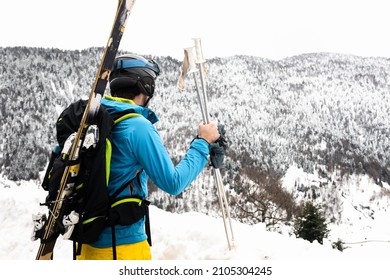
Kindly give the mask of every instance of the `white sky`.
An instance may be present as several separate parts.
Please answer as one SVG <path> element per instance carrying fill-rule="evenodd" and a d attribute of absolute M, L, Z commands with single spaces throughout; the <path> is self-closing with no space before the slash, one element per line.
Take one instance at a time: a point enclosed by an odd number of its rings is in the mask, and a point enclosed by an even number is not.
<path fill-rule="evenodd" d="M 277 59 L 308 52 L 334 52 L 367 56 L 377 56 L 390 57 L 390 38 L 389 34 L 390 20 L 389 12 L 390 2 L 385 0 L 163 0 L 137 0 L 127 25 L 120 48 L 134 53 L 157 55 L 168 55 L 182 59 L 184 47 L 192 46 L 192 37 L 201 37 L 205 58 L 238 54 L 253 55 L 266 58 Z M 81 49 L 93 46 L 105 46 L 112 26 L 117 0 L 69 0 L 65 1 L 51 0 L 1 0 L 0 19 L 0 46 L 22 46 L 55 47 L 63 49 Z"/>

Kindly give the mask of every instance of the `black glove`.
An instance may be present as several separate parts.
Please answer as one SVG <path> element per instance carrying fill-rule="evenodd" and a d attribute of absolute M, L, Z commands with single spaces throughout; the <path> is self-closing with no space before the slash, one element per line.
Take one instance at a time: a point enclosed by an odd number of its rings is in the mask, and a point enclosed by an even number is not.
<path fill-rule="evenodd" d="M 224 159 L 225 153 L 225 149 L 217 142 L 215 143 L 211 143 L 210 146 L 210 156 L 211 164 L 214 168 L 218 169 L 218 168 L 222 167 Z"/>
<path fill-rule="evenodd" d="M 217 169 L 223 166 L 223 164 L 225 153 L 227 141 L 226 142 L 225 135 L 226 131 L 223 124 L 218 124 L 218 129 L 220 136 L 218 140 L 214 143 L 210 143 L 210 155 L 211 165 L 215 168 Z"/>
<path fill-rule="evenodd" d="M 225 136 L 226 131 L 224 127 L 224 125 L 220 124 L 218 124 L 218 129 L 220 136 L 216 142 L 217 144 L 218 142 L 220 146 L 226 150 L 227 142 Z"/>

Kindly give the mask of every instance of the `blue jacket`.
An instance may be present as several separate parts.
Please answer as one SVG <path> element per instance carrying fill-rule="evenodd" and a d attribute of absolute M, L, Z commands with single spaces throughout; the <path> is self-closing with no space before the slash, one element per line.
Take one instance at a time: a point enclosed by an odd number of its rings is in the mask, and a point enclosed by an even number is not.
<path fill-rule="evenodd" d="M 140 186 L 135 179 L 132 185 L 132 193 L 130 194 L 130 188 L 126 188 L 119 196 L 125 195 L 135 195 L 145 199 L 148 195 L 147 182 L 148 176 L 154 184 L 164 191 L 172 195 L 177 195 L 184 191 L 199 174 L 208 162 L 209 149 L 209 145 L 204 139 L 197 139 L 192 142 L 185 156 L 178 165 L 174 166 L 158 132 L 153 125 L 158 119 L 154 112 L 148 108 L 142 107 L 135 104 L 132 100 L 121 98 L 116 98 L 107 96 L 103 99 L 102 104 L 110 114 L 117 113 L 129 109 L 134 109 L 139 116 L 126 119 L 118 123 L 114 128 L 112 132 L 112 146 L 111 169 L 108 190 L 111 195 L 119 188 L 130 181 L 140 172 Z M 145 221 L 142 218 L 140 221 L 130 226 L 116 226 L 116 245 L 130 244 L 146 240 L 147 238 L 144 225 Z M 112 238 L 111 233 L 111 228 L 105 228 L 99 238 L 99 240 L 91 245 L 95 247 L 102 248 L 111 247 Z"/>

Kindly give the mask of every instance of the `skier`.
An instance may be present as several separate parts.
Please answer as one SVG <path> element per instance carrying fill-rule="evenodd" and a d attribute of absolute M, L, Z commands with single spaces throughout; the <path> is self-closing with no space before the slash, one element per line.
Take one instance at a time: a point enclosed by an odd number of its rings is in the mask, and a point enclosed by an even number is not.
<path fill-rule="evenodd" d="M 130 54 L 117 57 L 114 62 L 114 66 L 109 78 L 111 95 L 103 98 L 102 104 L 111 115 L 130 109 L 134 110 L 137 116 L 122 121 L 115 126 L 112 135 L 112 147 L 111 170 L 108 188 L 110 196 L 127 183 L 128 187 L 117 196 L 130 197 L 136 197 L 144 199 L 148 196 L 147 182 L 148 178 L 162 190 L 172 195 L 177 195 L 184 191 L 200 173 L 208 162 L 208 157 L 213 146 L 209 144 L 217 141 L 220 136 L 216 124 L 212 122 L 208 124 L 201 123 L 198 128 L 198 135 L 192 142 L 184 158 L 175 167 L 156 129 L 153 125 L 158 119 L 154 112 L 147 107 L 154 94 L 155 86 L 155 81 L 160 72 L 159 66 L 153 61 L 137 55 Z M 144 218 L 128 226 L 115 226 L 115 232 L 108 226 L 100 235 L 98 241 L 88 245 L 83 243 L 79 259 L 113 259 L 113 244 L 115 244 L 116 259 L 129 259 L 148 260 L 152 259 L 150 247 L 150 242 L 145 225 L 148 221 L 147 214 Z"/>

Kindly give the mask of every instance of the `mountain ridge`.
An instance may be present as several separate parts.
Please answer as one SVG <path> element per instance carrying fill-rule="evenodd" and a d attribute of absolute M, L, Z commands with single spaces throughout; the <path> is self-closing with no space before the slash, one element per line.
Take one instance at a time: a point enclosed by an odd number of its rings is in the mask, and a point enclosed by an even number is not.
<path fill-rule="evenodd" d="M 238 56 L 211 59 L 206 62 L 209 99 L 212 117 L 225 125 L 229 147 L 224 167 L 221 171 L 233 204 L 238 201 L 243 189 L 258 186 L 268 190 L 260 194 L 271 202 L 268 211 L 277 213 L 278 218 L 287 223 L 299 208 L 297 198 L 292 194 L 286 194 L 283 178 L 292 166 L 302 169 L 306 174 L 316 174 L 332 183 L 339 184 L 338 180 L 331 179 L 335 171 L 341 179 L 354 174 L 369 177 L 380 187 L 386 186 L 390 181 L 389 165 L 390 161 L 389 145 L 390 103 L 390 81 L 389 76 L 390 58 L 367 58 L 356 56 L 328 53 L 312 53 L 290 57 L 277 61 L 251 56 Z M 49 153 L 55 141 L 54 125 L 59 112 L 72 101 L 89 94 L 100 60 L 102 49 L 94 48 L 78 51 L 69 51 L 54 49 L 17 47 L 13 48 L 0 48 L 0 124 L 1 130 L 0 171 L 11 180 L 38 179 L 47 162 Z M 201 119 L 192 78 L 187 76 L 187 88 L 183 93 L 175 87 L 180 73 L 181 62 L 171 57 L 153 57 L 160 65 L 162 73 L 157 82 L 156 96 L 150 105 L 162 119 L 156 124 L 174 162 L 178 162 L 196 133 L 196 126 Z M 218 212 L 217 197 L 209 187 L 213 182 L 208 167 L 188 190 L 177 198 L 168 197 L 151 187 L 151 200 L 163 208 L 178 211 L 196 210 L 213 213 Z M 324 196 L 305 197 L 325 206 L 329 203 Z M 242 210 L 234 208 L 233 216 L 240 219 Z M 307 186 L 299 187 L 315 193 L 309 181 Z M 246 218 L 246 222 L 255 222 L 258 217 Z M 331 216 L 332 209 L 325 207 Z M 278 191 L 271 195 L 271 189 Z"/>

